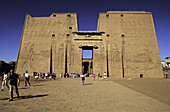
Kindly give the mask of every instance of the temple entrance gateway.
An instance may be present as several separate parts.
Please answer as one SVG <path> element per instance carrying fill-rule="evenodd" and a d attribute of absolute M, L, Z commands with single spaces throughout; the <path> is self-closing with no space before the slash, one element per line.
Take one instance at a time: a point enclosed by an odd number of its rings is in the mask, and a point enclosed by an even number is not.
<path fill-rule="evenodd" d="M 93 74 L 93 69 L 92 64 L 93 66 L 92 59 L 84 59 L 82 63 L 82 73 L 84 74 L 88 73 L 89 75 Z"/>
<path fill-rule="evenodd" d="M 82 73 L 84 74 L 88 73 L 89 75 L 92 74 L 93 70 L 92 69 L 93 53 L 93 47 L 91 46 L 83 46 L 82 49 L 83 53 L 82 51 Z"/>
<path fill-rule="evenodd" d="M 109 77 L 120 78 L 141 78 L 141 73 L 144 78 L 159 78 L 163 77 L 162 67 L 160 57 L 156 35 L 154 27 L 152 15 L 150 12 L 140 11 L 107 11 L 109 12 L 99 14 L 98 22 L 97 27 L 97 31 L 78 31 L 77 13 L 54 13 L 47 17 L 33 17 L 27 13 L 24 27 L 20 47 L 18 54 L 16 69 L 16 73 L 21 74 L 25 73 L 25 71 L 29 71 L 30 75 L 34 72 L 38 72 L 45 73 L 49 72 L 58 74 L 57 76 L 62 73 L 75 73 L 79 74 L 86 73 L 98 75 L 99 73 L 103 75 L 105 71 Z M 83 57 L 82 55 L 88 56 L 90 57 Z"/>
<path fill-rule="evenodd" d="M 83 74 L 89 73 L 89 62 L 84 62 L 82 63 L 83 69 Z"/>

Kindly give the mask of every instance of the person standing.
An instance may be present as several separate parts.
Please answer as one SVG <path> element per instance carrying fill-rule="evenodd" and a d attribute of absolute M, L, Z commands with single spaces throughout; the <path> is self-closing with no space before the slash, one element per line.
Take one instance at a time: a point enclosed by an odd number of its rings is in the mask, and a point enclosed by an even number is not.
<path fill-rule="evenodd" d="M 105 71 L 104 74 L 104 79 L 103 79 L 104 81 L 107 77 L 107 75 Z"/>
<path fill-rule="evenodd" d="M 37 81 L 39 77 L 38 71 L 37 73 L 36 71 L 34 78 L 35 76 L 35 81 Z"/>
<path fill-rule="evenodd" d="M 29 81 L 30 76 L 29 75 L 28 71 L 26 71 L 25 76 L 25 85 L 26 87 L 28 82 L 29 86 L 31 85 Z"/>
<path fill-rule="evenodd" d="M 74 72 L 73 75 L 74 80 L 76 76 Z"/>
<path fill-rule="evenodd" d="M 48 73 L 45 73 L 45 78 L 48 79 L 48 75 L 49 77 Z"/>
<path fill-rule="evenodd" d="M 10 92 L 9 90 L 10 100 L 8 101 L 13 101 L 13 90 L 14 88 L 17 95 L 18 99 L 20 99 L 19 93 L 18 90 L 19 82 L 20 82 L 18 74 L 15 74 L 13 70 L 11 69 L 9 73 L 9 82 Z"/>
<path fill-rule="evenodd" d="M 100 73 L 98 73 L 98 81 L 100 77 Z"/>
<path fill-rule="evenodd" d="M 82 79 L 82 83 L 84 86 L 85 79 L 85 75 L 83 74 L 81 75 Z"/>
<path fill-rule="evenodd" d="M 6 85 L 9 91 L 8 80 L 8 76 L 6 71 L 5 71 L 2 77 L 2 86 L 1 91 L 5 90 L 4 89 L 5 84 Z"/>

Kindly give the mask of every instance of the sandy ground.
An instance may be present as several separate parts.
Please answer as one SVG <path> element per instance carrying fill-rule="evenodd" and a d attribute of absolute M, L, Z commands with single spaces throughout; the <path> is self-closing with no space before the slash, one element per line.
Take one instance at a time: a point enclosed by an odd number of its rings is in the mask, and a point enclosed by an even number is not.
<path fill-rule="evenodd" d="M 112 81 L 113 81 L 124 86 L 136 91 L 153 98 L 169 105 L 170 105 L 170 79 L 129 79 L 131 80 L 123 79 L 112 79 Z"/>
<path fill-rule="evenodd" d="M 4 91 L 0 91 L 0 112 L 40 112 L 38 111 L 45 112 L 103 112 L 170 112 L 170 80 L 162 79 L 134 79 L 130 80 L 124 79 L 110 79 L 103 81 L 102 79 L 93 81 L 92 77 L 86 78 L 85 85 L 83 86 L 80 78 L 74 79 L 68 79 L 46 80 L 41 80 L 37 81 L 31 80 L 31 86 L 24 87 L 24 81 L 21 81 L 19 88 L 21 98 L 19 101 L 16 97 L 16 94 L 14 93 L 15 98 L 13 102 L 9 102 L 9 93 L 6 87 Z"/>

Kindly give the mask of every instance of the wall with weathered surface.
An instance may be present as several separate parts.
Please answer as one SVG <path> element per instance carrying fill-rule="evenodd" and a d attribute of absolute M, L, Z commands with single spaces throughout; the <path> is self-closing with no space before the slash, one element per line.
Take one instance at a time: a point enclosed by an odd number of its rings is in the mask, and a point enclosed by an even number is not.
<path fill-rule="evenodd" d="M 18 55 L 18 58 L 17 63 L 18 61 L 16 72 L 22 74 L 20 73 L 25 73 L 26 69 L 28 72 L 32 74 L 34 72 L 50 72 L 50 64 L 52 64 L 52 71 L 55 72 L 59 73 L 63 73 L 65 69 L 65 56 L 66 42 L 65 42 L 71 33 L 70 29 L 71 30 L 74 31 L 78 31 L 77 24 L 77 17 L 75 13 L 67 14 L 69 13 L 53 13 L 51 16 L 47 17 L 31 17 L 28 13 L 26 16 L 20 47 Z M 52 59 L 52 61 L 49 60 Z"/>
<path fill-rule="evenodd" d="M 97 31 L 78 31 L 77 16 L 75 13 L 54 13 L 48 17 L 33 17 L 28 14 L 25 21 L 23 31 L 20 47 L 18 55 L 17 66 L 16 72 L 21 74 L 28 70 L 29 73 L 38 72 L 46 73 L 47 72 L 54 72 L 58 75 L 66 72 L 71 73 L 75 72 L 76 73 L 82 74 L 82 53 L 83 47 L 93 47 L 93 73 L 97 75 L 99 73 L 103 75 L 105 71 L 111 77 L 119 78 L 126 77 L 139 78 L 142 73 L 144 78 L 159 78 L 163 77 L 163 75 L 159 51 L 155 30 L 154 25 L 152 14 L 150 12 L 140 11 L 109 11 L 106 13 L 100 13 L 99 15 Z"/>
<path fill-rule="evenodd" d="M 109 47 L 108 46 L 109 52 L 109 74 L 113 76 L 114 77 L 120 76 L 121 78 L 123 75 L 123 70 L 122 70 L 124 67 L 124 77 L 139 77 L 141 73 L 142 75 L 143 73 L 143 77 L 150 78 L 159 78 L 163 76 L 162 74 L 162 70 L 160 57 L 158 45 L 154 26 L 152 15 L 150 12 L 138 11 L 110 11 L 106 13 L 100 13 L 99 17 L 98 30 L 99 31 L 104 31 L 106 35 L 110 35 L 106 38 L 106 43 Z"/>

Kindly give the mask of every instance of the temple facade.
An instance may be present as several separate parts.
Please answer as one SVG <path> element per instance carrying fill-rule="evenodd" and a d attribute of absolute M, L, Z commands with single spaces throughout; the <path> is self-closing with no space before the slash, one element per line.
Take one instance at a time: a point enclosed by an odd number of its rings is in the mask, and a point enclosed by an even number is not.
<path fill-rule="evenodd" d="M 57 76 L 62 73 L 76 73 L 80 74 L 84 73 L 95 74 L 97 75 L 98 73 L 103 74 L 105 71 L 109 77 L 120 78 L 125 78 L 123 77 L 132 78 L 163 78 L 163 74 L 160 55 L 158 45 L 154 24 L 152 14 L 151 12 L 139 11 L 109 11 L 105 13 L 99 13 L 97 31 L 78 31 L 77 14 L 75 13 L 54 13 L 48 17 L 33 17 L 28 14 L 26 16 L 17 60 L 16 73 L 22 74 L 27 70 L 31 75 L 34 72 L 40 72 L 44 73 L 49 72 L 53 72 L 57 74 Z M 88 59 L 83 59 L 83 50 L 92 50 L 92 58 Z"/>

